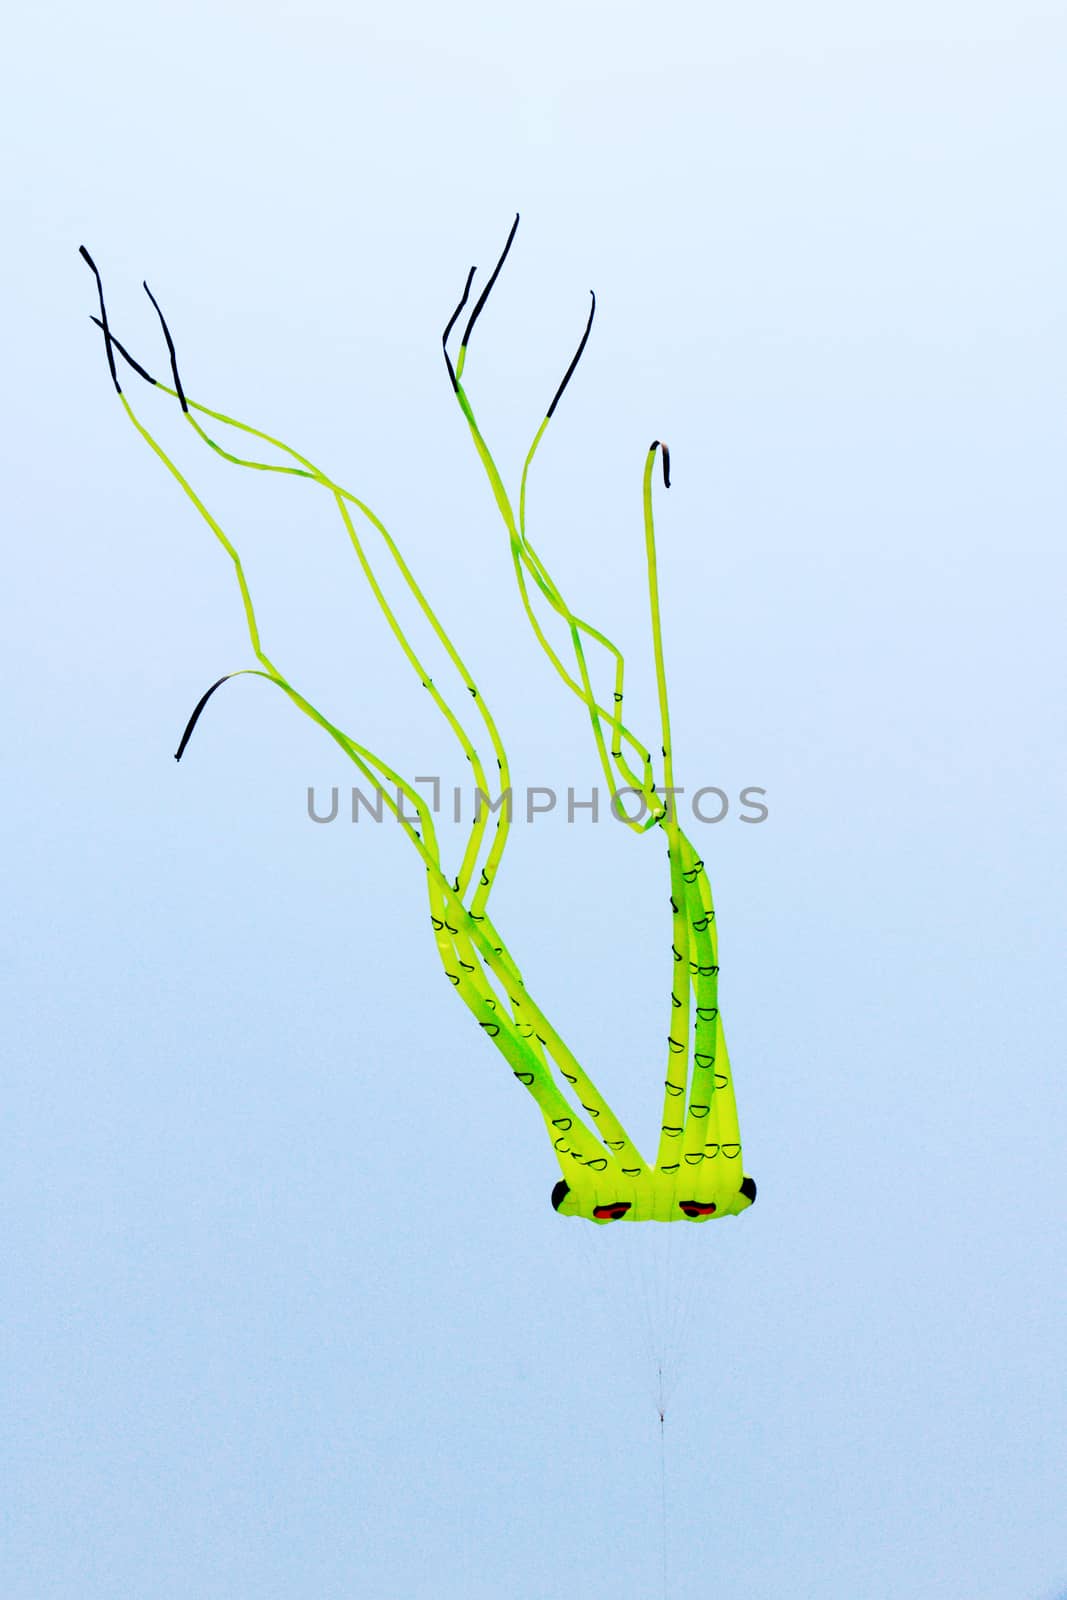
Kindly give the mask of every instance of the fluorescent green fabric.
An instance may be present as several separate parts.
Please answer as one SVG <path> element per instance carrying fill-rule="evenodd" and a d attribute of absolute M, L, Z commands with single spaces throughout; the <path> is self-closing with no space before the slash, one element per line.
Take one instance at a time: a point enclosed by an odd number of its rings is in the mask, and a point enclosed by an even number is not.
<path fill-rule="evenodd" d="M 718 953 L 713 901 L 704 865 L 656 788 L 656 767 L 650 752 L 623 722 L 624 661 L 608 637 L 572 612 L 526 535 L 526 488 L 530 465 L 585 343 L 589 328 L 534 440 L 522 470 L 517 517 L 461 382 L 470 334 L 514 237 L 515 229 L 466 326 L 455 370 L 447 356 L 447 337 L 467 298 L 473 274 L 444 336 L 449 373 L 506 529 L 523 608 L 554 669 L 588 710 L 597 752 L 610 789 L 633 788 L 644 796 L 650 816 L 629 826 L 640 835 L 654 828 L 666 836 L 672 909 L 670 1023 L 664 1054 L 664 1101 L 656 1160 L 648 1162 L 527 988 L 488 908 L 507 843 L 511 817 L 482 807 L 470 828 L 457 870 L 446 869 L 425 797 L 410 782 L 304 698 L 265 651 L 239 553 L 199 495 L 135 412 L 117 380 L 115 350 L 143 379 L 180 402 L 184 420 L 213 451 L 238 467 L 299 477 L 330 498 L 360 568 L 413 674 L 446 719 L 482 793 L 491 794 L 488 770 L 462 719 L 437 688 L 428 667 L 409 641 L 381 588 L 367 544 L 375 538 L 412 596 L 440 646 L 466 686 L 492 753 L 499 793 L 511 787 L 507 757 L 489 706 L 382 522 L 371 509 L 303 455 L 270 435 L 185 396 L 168 328 L 159 313 L 171 357 L 174 388 L 153 380 L 110 332 L 101 288 L 99 318 L 114 386 L 133 426 L 178 483 L 233 563 L 256 665 L 226 676 L 255 675 L 273 684 L 335 741 L 365 779 L 380 789 L 426 869 L 431 930 L 446 977 L 542 1113 L 563 1178 L 552 1195 L 558 1212 L 595 1221 L 694 1220 L 738 1213 L 750 1204 L 756 1188 L 744 1175 L 732 1078 L 718 1007 Z M 661 721 L 662 787 L 674 784 L 658 596 L 651 479 L 660 445 L 648 451 L 643 474 L 643 504 L 654 658 Z M 252 459 L 227 450 L 205 431 L 200 416 L 283 453 L 283 464 Z M 535 593 L 567 624 L 578 676 L 571 673 L 548 642 L 533 607 Z M 590 644 L 608 652 L 615 670 L 611 710 L 596 700 L 587 656 Z M 180 751 L 216 683 L 195 711 Z"/>

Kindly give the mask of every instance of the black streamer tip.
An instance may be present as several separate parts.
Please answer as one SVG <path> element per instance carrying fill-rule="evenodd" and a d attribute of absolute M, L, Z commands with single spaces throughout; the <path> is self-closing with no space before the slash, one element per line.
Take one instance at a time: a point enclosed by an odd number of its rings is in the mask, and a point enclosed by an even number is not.
<path fill-rule="evenodd" d="M 116 392 L 121 395 L 122 391 L 117 375 L 112 346 L 112 337 L 109 330 L 100 272 L 86 247 L 82 244 L 79 248 L 79 253 L 93 273 L 96 280 L 100 310 L 99 324 L 104 334 L 106 352 L 110 373 Z"/>
<path fill-rule="evenodd" d="M 199 719 L 209 700 L 219 687 L 238 673 L 228 673 L 215 682 L 209 688 L 201 697 L 188 721 L 174 756 L 176 763 L 180 761 Z"/>
<path fill-rule="evenodd" d="M 187 413 L 189 409 L 182 384 L 177 365 L 175 347 L 167 323 L 159 306 L 146 281 L 143 281 L 143 286 L 156 311 L 160 321 L 169 352 L 171 368 L 176 392 L 183 411 Z"/>
<path fill-rule="evenodd" d="M 463 293 L 444 330 L 442 337 L 442 346 L 446 363 L 453 389 L 458 391 L 458 383 L 453 365 L 447 349 L 447 340 L 463 308 L 467 302 L 473 278 L 477 269 L 473 264 L 468 273 Z"/>
<path fill-rule="evenodd" d="M 596 309 L 596 299 L 594 290 L 590 290 L 591 300 L 591 306 L 585 330 L 576 351 L 552 400 L 546 414 L 547 418 L 551 417 L 579 362 L 587 344 L 592 327 Z"/>
<path fill-rule="evenodd" d="M 649 454 L 660 449 L 662 456 L 663 478 L 665 487 L 670 488 L 670 460 L 668 446 L 663 442 L 657 439 L 652 441 L 649 450 Z"/>
<path fill-rule="evenodd" d="M 110 334 L 111 342 L 129 366 L 145 380 L 155 386 L 157 381 L 126 349 L 114 334 Z M 103 330 L 104 325 L 99 317 L 92 315 L 91 320 Z"/>
<path fill-rule="evenodd" d="M 520 216 L 517 212 L 500 256 L 486 285 L 478 299 L 465 327 L 461 340 L 461 349 L 467 346 L 474 326 L 495 284 L 509 252 L 519 224 Z"/>

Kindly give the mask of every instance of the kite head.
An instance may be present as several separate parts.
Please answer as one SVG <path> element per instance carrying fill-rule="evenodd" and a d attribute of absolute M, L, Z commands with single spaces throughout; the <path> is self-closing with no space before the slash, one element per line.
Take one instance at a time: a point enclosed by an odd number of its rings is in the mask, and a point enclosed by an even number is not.
<path fill-rule="evenodd" d="M 582 1217 L 601 1225 L 617 1221 L 679 1221 L 704 1222 L 716 1217 L 737 1215 L 755 1202 L 756 1182 L 743 1174 L 739 1146 L 722 1147 L 716 1156 L 702 1158 L 697 1168 L 687 1165 L 674 1171 L 640 1169 L 628 1172 L 617 1169 L 594 1173 L 580 1167 L 555 1184 L 551 1197 L 553 1208 L 562 1215 Z"/>

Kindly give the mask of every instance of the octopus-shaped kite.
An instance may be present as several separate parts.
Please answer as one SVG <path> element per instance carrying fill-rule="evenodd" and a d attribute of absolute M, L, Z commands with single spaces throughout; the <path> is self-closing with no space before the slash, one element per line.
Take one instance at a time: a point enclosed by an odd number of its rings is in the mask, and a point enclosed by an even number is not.
<path fill-rule="evenodd" d="M 173 388 L 157 382 L 110 331 L 99 272 L 84 246 L 80 252 L 96 277 L 104 342 L 111 378 L 130 421 L 180 485 L 233 562 L 257 667 L 241 670 L 271 682 L 332 737 L 364 777 L 378 789 L 425 865 L 433 937 L 448 981 L 540 1108 L 562 1175 L 551 1192 L 557 1212 L 598 1222 L 704 1220 L 744 1211 L 756 1197 L 755 1182 L 744 1174 L 733 1083 L 718 1002 L 718 950 L 713 901 L 704 865 L 677 821 L 657 582 L 652 502 L 653 469 L 659 455 L 666 487 L 670 484 L 667 446 L 654 440 L 644 461 L 643 506 L 654 656 L 661 726 L 662 782 L 658 784 L 653 756 L 623 722 L 624 660 L 611 640 L 572 611 L 526 534 L 526 482 L 531 463 L 588 340 L 595 311 L 595 295 L 584 334 L 529 449 L 521 475 L 516 513 L 461 382 L 472 332 L 508 254 L 519 222 L 517 216 L 499 260 L 467 319 L 454 366 L 447 342 L 469 298 L 475 267 L 441 338 L 447 370 L 507 532 L 522 603 L 535 635 L 561 679 L 586 707 L 617 817 L 638 834 L 656 828 L 666 836 L 670 883 L 672 981 L 661 1131 L 655 1161 L 649 1163 L 529 991 L 488 910 L 510 830 L 510 805 L 478 806 L 457 873 L 445 872 L 426 798 L 381 758 L 334 724 L 298 692 L 265 651 L 239 553 L 186 478 L 135 414 L 117 378 L 115 351 L 141 379 L 177 399 L 186 422 L 219 455 L 238 466 L 304 478 L 332 497 L 369 586 L 416 677 L 443 715 L 472 767 L 479 794 L 489 797 L 485 763 L 401 628 L 379 585 L 359 533 L 360 518 L 376 529 L 407 588 L 473 698 L 496 762 L 500 796 L 511 795 L 507 757 L 490 709 L 386 528 L 370 508 L 295 450 L 267 434 L 188 398 L 179 375 L 174 344 L 162 312 L 146 284 L 169 350 Z M 280 450 L 290 464 L 274 464 L 235 456 L 209 437 L 198 415 Z M 577 676 L 563 663 L 544 635 L 531 603 L 530 582 L 568 628 Z M 586 656 L 587 640 L 607 651 L 615 665 L 611 708 L 596 699 Z M 229 674 L 210 687 L 195 709 L 176 753 L 179 760 L 205 704 Z M 632 820 L 621 803 L 626 792 L 642 799 L 642 817 Z M 492 838 L 486 841 L 489 814 L 495 817 Z"/>

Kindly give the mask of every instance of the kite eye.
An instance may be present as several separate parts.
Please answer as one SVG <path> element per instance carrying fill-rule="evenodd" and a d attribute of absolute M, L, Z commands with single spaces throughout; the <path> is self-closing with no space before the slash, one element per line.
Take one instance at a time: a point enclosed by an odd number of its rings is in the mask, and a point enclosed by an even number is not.
<path fill-rule="evenodd" d="M 754 1202 L 757 1195 L 757 1186 L 753 1177 L 745 1176 L 740 1184 L 739 1191 L 750 1203 Z"/>
<path fill-rule="evenodd" d="M 631 1208 L 631 1202 L 615 1202 L 613 1203 L 594 1207 L 593 1214 L 594 1218 L 599 1221 L 610 1221 L 622 1219 Z"/>
<path fill-rule="evenodd" d="M 558 1211 L 562 1203 L 570 1191 L 569 1186 L 566 1181 L 561 1179 L 553 1187 L 551 1194 L 551 1203 L 554 1210 Z"/>
<path fill-rule="evenodd" d="M 689 1218 L 695 1220 L 716 1214 L 717 1207 L 715 1203 L 704 1203 L 693 1200 L 679 1201 L 679 1207 L 683 1214 Z"/>

